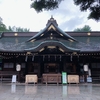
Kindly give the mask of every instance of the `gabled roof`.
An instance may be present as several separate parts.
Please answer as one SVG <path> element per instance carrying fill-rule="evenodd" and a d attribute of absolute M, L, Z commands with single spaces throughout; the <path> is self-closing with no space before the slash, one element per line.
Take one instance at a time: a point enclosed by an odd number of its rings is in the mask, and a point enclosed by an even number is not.
<path fill-rule="evenodd" d="M 70 41 L 77 41 L 77 40 L 66 33 L 59 28 L 58 25 L 54 19 L 55 18 L 50 18 L 50 19 L 47 24 L 46 27 L 34 36 L 27 41 L 35 40 L 33 41 L 44 38 L 44 37 L 47 38 L 45 37 L 50 37 L 50 36 L 56 38 L 60 38 Z M 54 37 L 55 33 L 57 35 Z"/>
<path fill-rule="evenodd" d="M 55 18 L 50 18 L 50 19 L 46 25 L 46 27 L 38 33 L 26 41 L 27 42 L 35 42 L 41 40 L 42 40 L 42 42 L 38 43 L 39 44 L 34 47 L 29 48 L 24 50 L 27 51 L 25 50 L 29 51 L 27 50 L 31 51 L 29 50 L 33 51 L 31 50 L 36 51 L 40 49 L 38 48 L 43 48 L 40 46 L 45 46 L 43 45 L 47 46 L 52 44 L 52 47 L 56 42 L 56 45 L 58 45 L 64 49 L 66 50 L 64 51 L 71 51 L 69 52 L 74 51 L 79 51 L 79 49 L 67 46 L 68 45 L 64 45 L 66 44 L 64 43 L 60 40 L 66 40 L 66 43 L 69 42 L 77 42 L 77 40 L 66 33 L 59 28 L 57 22 L 53 19 Z"/>
<path fill-rule="evenodd" d="M 75 49 L 73 50 L 79 49 L 81 53 L 82 52 L 100 52 L 100 32 L 91 32 L 91 35 L 87 35 L 87 32 L 82 33 L 82 32 L 77 33 L 75 32 L 66 32 L 70 35 L 77 39 L 80 42 L 70 42 L 66 40 L 61 39 L 57 40 L 59 41 L 51 39 L 45 40 L 42 39 L 34 42 L 30 41 L 31 42 L 24 42 L 31 38 L 34 34 L 34 32 L 22 33 L 18 33 L 18 36 L 14 36 L 15 32 L 4 32 L 2 35 L 1 39 L 0 37 L 0 52 L 25 52 L 27 50 L 28 52 L 28 49 L 37 47 L 41 42 L 41 46 L 43 46 L 42 44 L 44 40 L 47 44 L 48 46 L 48 42 L 47 42 L 48 40 L 50 44 L 51 41 L 56 41 L 61 43 L 62 44 L 66 45 L 66 47 L 70 47 L 70 50 L 71 52 L 73 47 Z M 62 47 L 61 44 L 60 46 Z M 53 42 L 52 43 L 53 45 Z M 67 51 L 67 48 L 66 49 Z"/>

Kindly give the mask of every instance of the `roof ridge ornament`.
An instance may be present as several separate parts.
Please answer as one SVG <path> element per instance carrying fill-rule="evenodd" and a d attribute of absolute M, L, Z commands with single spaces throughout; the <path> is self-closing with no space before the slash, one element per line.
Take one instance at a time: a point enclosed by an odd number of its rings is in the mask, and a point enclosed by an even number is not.
<path fill-rule="evenodd" d="M 53 15 L 51 15 L 51 18 L 53 18 Z"/>
<path fill-rule="evenodd" d="M 53 17 L 53 15 L 51 15 L 51 17 L 48 21 L 46 25 L 47 26 L 49 26 L 51 24 L 56 24 L 54 25 L 58 26 L 57 22 Z"/>
<path fill-rule="evenodd" d="M 54 21 L 53 15 L 51 15 L 50 21 Z"/>

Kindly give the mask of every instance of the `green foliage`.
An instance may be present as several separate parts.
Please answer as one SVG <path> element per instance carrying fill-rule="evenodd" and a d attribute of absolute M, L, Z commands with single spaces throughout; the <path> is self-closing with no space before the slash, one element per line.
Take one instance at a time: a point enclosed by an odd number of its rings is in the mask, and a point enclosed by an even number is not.
<path fill-rule="evenodd" d="M 80 7 L 80 8 L 81 11 L 85 11 L 89 10 L 90 12 L 90 13 L 88 17 L 90 19 L 95 19 L 96 21 L 100 20 L 100 0 L 74 0 L 75 5 L 79 5 Z"/>
<path fill-rule="evenodd" d="M 88 19 L 95 19 L 96 21 L 100 20 L 100 0 L 74 0 L 75 5 L 80 6 L 80 9 L 81 11 L 85 11 L 89 10 L 90 12 L 89 17 L 88 15 Z M 47 10 L 52 10 L 58 8 L 60 3 L 62 3 L 60 2 L 64 0 L 32 0 L 31 8 L 34 8 L 37 12 L 41 12 L 41 11 L 45 10 L 49 11 Z"/>
<path fill-rule="evenodd" d="M 88 32 L 92 31 L 90 27 L 91 26 L 86 25 L 82 28 L 77 28 L 73 31 L 78 32 Z"/>
<path fill-rule="evenodd" d="M 5 25 L 4 24 L 0 24 L 0 31 L 7 31 L 7 29 Z"/>
<path fill-rule="evenodd" d="M 90 7 L 94 2 L 94 0 L 74 0 L 74 2 L 76 5 L 80 5 L 80 10 L 83 11 L 89 9 Z"/>
<path fill-rule="evenodd" d="M 23 28 L 12 26 L 14 27 L 9 26 L 8 31 L 13 32 L 29 32 L 29 29 L 25 28 Z"/>
<path fill-rule="evenodd" d="M 31 8 L 33 8 L 38 12 L 40 12 L 44 10 L 52 10 L 58 8 L 59 5 L 61 1 L 64 1 L 62 0 L 33 0 L 32 5 L 31 3 Z"/>
<path fill-rule="evenodd" d="M 0 31 L 7 31 L 6 25 L 3 24 L 2 19 L 0 16 Z"/>
<path fill-rule="evenodd" d="M 89 8 L 91 9 L 91 13 L 90 13 L 88 18 L 91 19 L 95 19 L 96 21 L 100 20 L 100 6 L 97 6 Z"/>
<path fill-rule="evenodd" d="M 17 27 L 13 26 L 14 27 L 9 26 L 8 29 L 4 23 L 3 25 L 2 18 L 0 16 L 0 32 L 6 32 L 4 31 L 15 32 L 29 32 L 29 30 L 30 29 Z"/>
<path fill-rule="evenodd" d="M 10 32 L 29 32 L 29 29 L 25 28 L 23 28 L 12 26 L 14 27 L 9 26 L 8 30 L 4 24 L 1 25 L 0 26 L 0 31 L 3 32 L 7 31 Z"/>

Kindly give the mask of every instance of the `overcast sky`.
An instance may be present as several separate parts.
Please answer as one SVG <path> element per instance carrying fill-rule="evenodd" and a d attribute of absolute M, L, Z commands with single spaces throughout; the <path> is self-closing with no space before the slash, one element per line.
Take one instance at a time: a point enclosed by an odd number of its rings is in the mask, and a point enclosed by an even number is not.
<path fill-rule="evenodd" d="M 39 13 L 37 13 L 34 9 L 30 8 L 30 4 L 33 2 L 30 0 L 0 0 L 0 17 L 3 19 L 3 23 L 7 26 L 14 26 L 24 28 L 30 29 L 30 31 L 39 31 L 44 28 L 45 28 L 46 24 L 49 18 L 50 19 L 52 15 L 56 20 L 60 28 L 65 31 L 72 31 L 76 28 L 80 28 L 84 26 L 85 25 L 89 25 L 91 27 L 92 31 L 100 31 L 100 22 L 96 22 L 95 20 L 89 20 L 87 19 L 88 15 L 88 12 L 82 12 L 80 11 L 78 6 L 74 5 L 73 0 L 64 0 L 60 5 L 58 9 L 50 11 L 46 11 Z"/>

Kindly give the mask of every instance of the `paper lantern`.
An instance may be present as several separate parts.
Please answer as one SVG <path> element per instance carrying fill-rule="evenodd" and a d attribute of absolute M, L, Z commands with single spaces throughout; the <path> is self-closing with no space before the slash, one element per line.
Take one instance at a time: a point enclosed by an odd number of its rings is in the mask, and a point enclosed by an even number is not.
<path fill-rule="evenodd" d="M 84 65 L 84 71 L 88 71 L 88 65 Z"/>
<path fill-rule="evenodd" d="M 21 69 L 21 65 L 19 64 L 17 64 L 16 69 L 16 71 L 20 71 Z"/>

